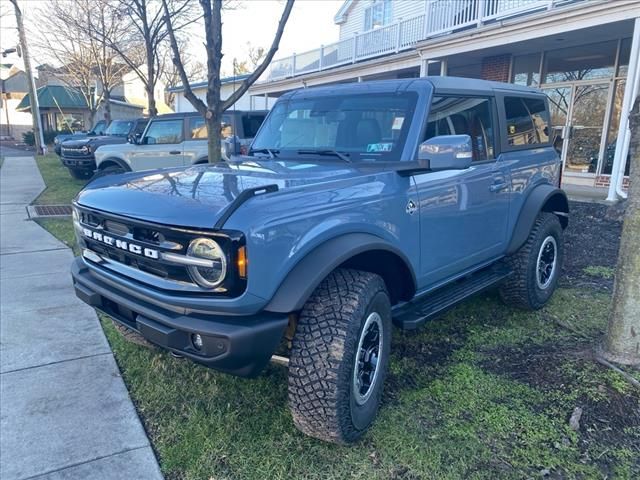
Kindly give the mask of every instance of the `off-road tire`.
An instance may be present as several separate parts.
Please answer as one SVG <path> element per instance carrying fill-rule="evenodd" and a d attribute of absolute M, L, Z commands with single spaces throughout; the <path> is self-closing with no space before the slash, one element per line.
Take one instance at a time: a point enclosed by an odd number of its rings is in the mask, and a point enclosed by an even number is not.
<path fill-rule="evenodd" d="M 558 218 L 554 213 L 540 212 L 525 243 L 520 249 L 506 260 L 514 273 L 501 285 L 499 292 L 503 301 L 508 305 L 527 310 L 536 310 L 541 308 L 548 302 L 556 288 L 561 271 L 564 257 L 564 249 L 563 230 Z M 553 275 L 554 277 L 546 288 L 542 289 L 538 286 L 536 279 L 538 264 L 538 255 L 545 239 L 551 235 L 556 241 L 557 263 Z"/>
<path fill-rule="evenodd" d="M 68 168 L 68 170 L 71 176 L 75 179 L 81 180 L 85 180 L 90 179 L 92 175 L 91 171 L 87 170 Z"/>
<path fill-rule="evenodd" d="M 126 327 L 118 322 L 112 319 L 112 322 L 115 328 L 122 336 L 126 341 L 134 344 L 148 348 L 155 348 L 155 345 L 148 341 L 141 335 L 135 331 L 131 329 Z"/>
<path fill-rule="evenodd" d="M 304 306 L 299 317 L 290 355 L 288 384 L 289 404 L 295 426 L 304 433 L 319 439 L 340 444 L 351 443 L 363 435 L 375 418 L 380 403 L 384 380 L 388 366 L 391 336 L 391 307 L 385 284 L 381 277 L 372 273 L 346 269 L 338 269 L 329 275 L 318 287 Z M 369 397 L 360 406 L 355 399 L 353 377 L 360 336 L 366 321 L 374 312 L 380 315 L 382 344 L 380 348 L 377 365 L 378 373 L 371 384 Z"/>

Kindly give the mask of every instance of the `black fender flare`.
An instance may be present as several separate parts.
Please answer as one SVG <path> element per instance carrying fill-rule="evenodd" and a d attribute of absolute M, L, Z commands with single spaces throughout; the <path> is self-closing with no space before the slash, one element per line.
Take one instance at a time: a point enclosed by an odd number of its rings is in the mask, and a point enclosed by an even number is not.
<path fill-rule="evenodd" d="M 566 193 L 561 189 L 548 184 L 542 184 L 533 188 L 533 189 L 525 200 L 521 209 L 510 240 L 507 250 L 507 255 L 515 253 L 526 241 L 537 217 L 541 211 L 545 211 L 556 214 L 559 218 L 563 228 L 567 228 L 569 208 Z"/>
<path fill-rule="evenodd" d="M 323 243 L 306 254 L 289 272 L 278 288 L 265 309 L 270 312 L 288 313 L 300 310 L 316 288 L 332 271 L 358 254 L 370 251 L 384 251 L 393 254 L 403 262 L 410 273 L 415 292 L 416 280 L 415 274 L 407 257 L 402 252 L 379 237 L 366 233 L 351 233 L 335 237 Z"/>
<path fill-rule="evenodd" d="M 192 165 L 199 165 L 208 163 L 208 157 L 205 156 L 205 157 L 198 158 Z"/>
<path fill-rule="evenodd" d="M 108 157 L 100 163 L 101 164 L 97 166 L 97 170 L 103 170 L 109 166 L 108 163 L 114 163 L 121 167 L 126 171 L 124 172 L 130 172 L 132 171 L 130 167 L 127 163 L 120 159 L 116 157 Z"/>

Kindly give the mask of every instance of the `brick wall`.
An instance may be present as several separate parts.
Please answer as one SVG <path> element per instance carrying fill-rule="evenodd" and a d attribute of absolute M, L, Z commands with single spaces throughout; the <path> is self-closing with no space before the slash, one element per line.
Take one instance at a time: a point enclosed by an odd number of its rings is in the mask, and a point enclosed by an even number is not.
<path fill-rule="evenodd" d="M 596 181 L 595 186 L 598 187 L 609 187 L 610 185 L 610 178 L 612 178 L 608 175 L 600 175 L 596 177 Z M 622 186 L 623 190 L 628 190 L 629 184 L 629 178 L 630 177 L 626 176 L 623 179 Z"/>
<path fill-rule="evenodd" d="M 509 54 L 487 57 L 482 58 L 481 77 L 483 79 L 504 82 L 510 82 L 509 74 L 511 59 L 511 55 Z"/>

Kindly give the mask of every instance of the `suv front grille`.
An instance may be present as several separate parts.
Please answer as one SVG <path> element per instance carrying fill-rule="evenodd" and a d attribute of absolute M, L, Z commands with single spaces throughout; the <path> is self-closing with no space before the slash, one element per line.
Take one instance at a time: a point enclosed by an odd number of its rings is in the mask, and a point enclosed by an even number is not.
<path fill-rule="evenodd" d="M 182 293 L 209 293 L 227 295 L 240 294 L 246 287 L 246 279 L 239 277 L 235 269 L 228 270 L 226 278 L 222 285 L 212 290 L 203 289 L 192 280 L 185 265 L 169 261 L 163 258 L 163 254 L 169 253 L 180 256 L 187 256 L 188 247 L 193 238 L 206 237 L 214 239 L 227 254 L 227 265 L 234 265 L 238 248 L 244 244 L 244 238 L 239 232 L 223 232 L 194 230 L 154 224 L 92 210 L 75 205 L 76 214 L 76 228 L 80 246 L 100 256 L 94 261 L 89 255 L 84 258 L 95 263 L 96 267 L 103 268 L 163 290 L 178 291 Z"/>

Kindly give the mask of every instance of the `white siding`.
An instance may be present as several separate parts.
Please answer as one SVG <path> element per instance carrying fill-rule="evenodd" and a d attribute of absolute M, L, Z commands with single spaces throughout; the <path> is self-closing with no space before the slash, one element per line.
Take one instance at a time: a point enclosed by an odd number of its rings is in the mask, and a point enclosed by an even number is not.
<path fill-rule="evenodd" d="M 354 3 L 348 11 L 346 21 L 340 25 L 340 39 L 350 38 L 356 33 L 362 33 L 364 30 L 364 10 L 375 0 L 355 0 Z M 392 23 L 400 19 L 405 19 L 425 13 L 425 4 L 427 0 L 393 0 L 391 9 L 392 17 Z"/>

